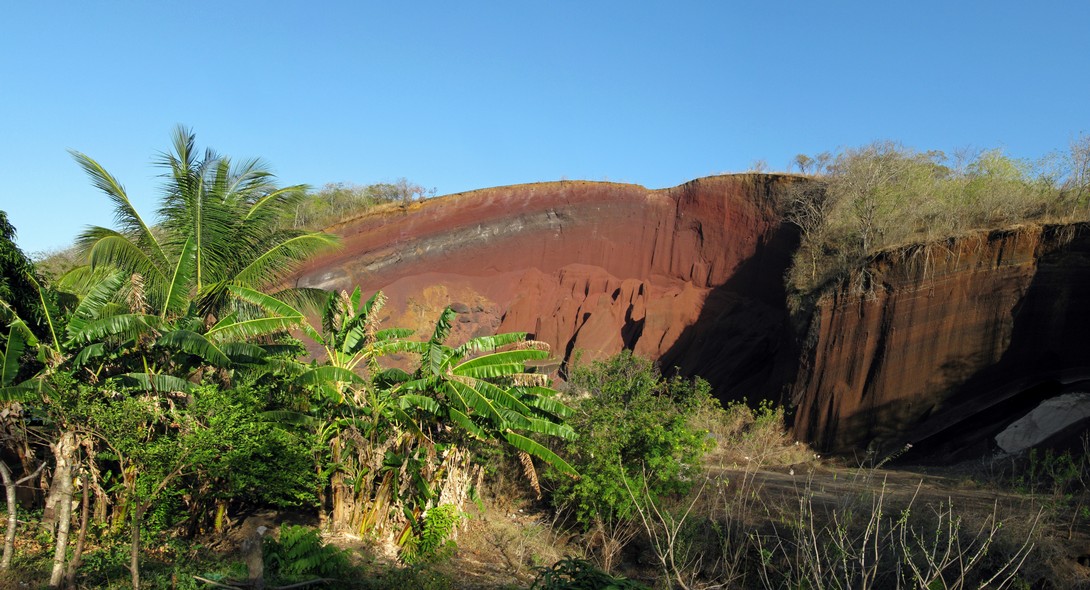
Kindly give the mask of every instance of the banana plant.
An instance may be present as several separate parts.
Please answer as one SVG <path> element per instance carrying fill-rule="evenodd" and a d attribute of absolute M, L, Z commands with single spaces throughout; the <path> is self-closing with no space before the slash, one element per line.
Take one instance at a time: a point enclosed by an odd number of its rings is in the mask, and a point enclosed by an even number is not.
<path fill-rule="evenodd" d="M 432 415 L 436 425 L 458 428 L 473 438 L 485 441 L 503 440 L 520 452 L 527 453 L 570 475 L 578 475 L 573 467 L 530 436 L 539 435 L 568 439 L 574 438 L 574 431 L 561 421 L 573 411 L 557 399 L 555 391 L 545 385 L 544 377 L 527 371 L 526 362 L 547 359 L 550 353 L 545 343 L 527 340 L 526 333 L 508 333 L 474 338 L 455 348 L 446 344 L 456 312 L 448 307 L 440 314 L 430 339 L 422 342 L 404 342 L 399 348 L 417 353 L 422 361 L 413 374 L 394 369 L 382 373 L 381 380 L 391 383 L 403 410 L 417 409 Z"/>

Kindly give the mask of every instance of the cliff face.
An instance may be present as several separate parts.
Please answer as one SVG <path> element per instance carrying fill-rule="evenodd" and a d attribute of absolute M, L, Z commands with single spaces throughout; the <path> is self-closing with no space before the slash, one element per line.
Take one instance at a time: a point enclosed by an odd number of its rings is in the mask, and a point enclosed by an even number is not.
<path fill-rule="evenodd" d="M 757 175 L 704 178 L 663 191 L 614 183 L 562 182 L 494 188 L 435 199 L 350 220 L 332 229 L 345 239 L 342 250 L 311 262 L 298 277 L 299 286 L 386 291 L 388 325 L 407 326 L 427 335 L 440 310 L 449 304 L 459 313 L 451 341 L 497 332 L 524 331 L 552 346 L 559 366 L 580 352 L 583 361 L 607 357 L 625 348 L 709 380 L 722 398 L 781 399 L 793 405 L 796 435 L 826 450 L 850 452 L 870 446 L 885 454 L 910 442 L 917 457 L 950 457 L 984 450 L 998 430 L 1030 411 L 1040 400 L 1063 393 L 1090 376 L 1090 354 L 1083 340 L 1090 329 L 1090 233 L 1080 226 L 1025 228 L 974 235 L 882 255 L 857 279 L 829 290 L 816 300 L 812 315 L 790 321 L 782 279 L 797 245 L 797 233 L 777 215 L 772 198 L 780 186 L 800 179 Z"/>
<path fill-rule="evenodd" d="M 634 185 L 585 182 L 557 182 L 486 189 L 432 200 L 346 222 L 332 229 L 343 237 L 344 247 L 336 253 L 313 261 L 299 275 L 298 285 L 349 290 L 359 283 L 366 292 L 381 289 L 388 295 L 390 322 L 425 330 L 445 304 L 461 312 L 453 336 L 455 340 L 480 333 L 523 331 L 550 344 L 561 362 L 580 350 L 584 361 L 609 356 L 625 348 L 690 371 L 698 370 L 724 390 L 770 381 L 774 359 L 784 348 L 787 320 L 781 279 L 795 244 L 794 232 L 782 225 L 770 198 L 777 184 L 794 180 L 758 175 L 703 178 L 672 189 L 650 190 Z"/>
<path fill-rule="evenodd" d="M 1049 226 L 997 231 L 884 255 L 869 268 L 870 290 L 860 294 L 858 283 L 841 286 L 824 294 L 817 304 L 792 397 L 796 405 L 796 434 L 829 450 L 846 451 L 869 446 L 885 454 L 912 442 L 916 458 L 955 458 L 986 452 L 990 437 L 1042 400 L 1064 391 L 1067 385 L 1090 378 L 1090 355 L 1084 341 L 1090 324 L 1090 239 L 1081 226 Z"/>

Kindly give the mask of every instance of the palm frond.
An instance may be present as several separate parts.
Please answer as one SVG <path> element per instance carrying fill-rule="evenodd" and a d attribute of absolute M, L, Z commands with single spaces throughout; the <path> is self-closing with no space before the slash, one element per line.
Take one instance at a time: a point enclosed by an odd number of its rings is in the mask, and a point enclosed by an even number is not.
<path fill-rule="evenodd" d="M 527 388 L 530 394 L 521 396 L 521 399 L 526 405 L 549 413 L 562 418 L 570 417 L 574 412 L 573 409 L 556 399 L 554 390 L 542 387 Z"/>
<path fill-rule="evenodd" d="M 296 378 L 296 382 L 302 385 L 319 386 L 331 383 L 346 383 L 363 384 L 367 382 L 364 379 L 350 370 L 339 367 L 328 365 L 324 365 L 315 367 L 304 372 Z"/>
<path fill-rule="evenodd" d="M 465 383 L 458 381 L 449 381 L 445 384 L 448 390 L 455 394 L 464 404 L 475 412 L 492 421 L 496 428 L 502 428 L 505 423 L 503 416 L 497 409 L 489 398 L 482 394 L 473 387 Z"/>
<path fill-rule="evenodd" d="M 440 408 L 439 404 L 433 399 L 427 396 L 408 394 L 399 396 L 397 402 L 399 406 L 402 410 L 408 410 L 411 408 L 421 409 L 433 414 L 439 413 Z"/>
<path fill-rule="evenodd" d="M 453 368 L 453 374 L 462 375 L 482 379 L 489 379 L 524 372 L 526 360 L 541 360 L 549 357 L 549 352 L 530 349 L 526 350 L 514 350 L 489 354 L 466 361 Z"/>
<path fill-rule="evenodd" d="M 154 289 L 165 284 L 167 279 L 161 268 L 136 244 L 127 237 L 107 230 L 92 245 L 89 254 L 89 264 L 93 270 L 101 267 L 121 269 L 127 276 L 137 272 L 144 277 Z"/>
<path fill-rule="evenodd" d="M 187 238 L 177 260 L 165 300 L 162 306 L 161 317 L 165 318 L 182 314 L 188 305 L 191 286 L 190 282 L 194 271 L 196 246 L 192 238 Z"/>
<path fill-rule="evenodd" d="M 28 344 L 26 336 L 29 330 L 21 319 L 17 319 L 9 324 L 10 327 L 4 348 L 0 353 L 0 386 L 8 386 L 13 382 L 21 366 L 21 358 Z"/>
<path fill-rule="evenodd" d="M 291 272 L 306 259 L 340 244 L 339 239 L 331 234 L 317 233 L 309 233 L 275 243 L 232 277 L 234 283 L 246 285 L 261 285 L 273 282 Z"/>
<path fill-rule="evenodd" d="M 233 295 L 242 300 L 257 306 L 263 310 L 275 316 L 286 317 L 303 317 L 303 315 L 299 310 L 275 297 L 247 286 L 236 284 L 228 284 L 226 288 Z"/>
<path fill-rule="evenodd" d="M 373 376 L 373 381 L 377 387 L 383 388 L 388 387 L 392 387 L 410 381 L 412 377 L 410 374 L 401 369 L 395 368 L 388 368 Z"/>
<path fill-rule="evenodd" d="M 513 332 L 486 336 L 482 336 L 471 339 L 455 349 L 458 356 L 463 357 L 476 352 L 485 351 L 491 351 L 504 346 L 521 342 L 526 340 L 527 334 L 523 332 Z"/>
<path fill-rule="evenodd" d="M 441 313 L 436 323 L 430 342 L 438 344 L 442 343 L 449 335 L 452 325 L 453 320 L 457 314 L 450 307 L 446 307 Z"/>
<path fill-rule="evenodd" d="M 99 315 L 101 308 L 107 304 L 119 291 L 124 281 L 124 274 L 120 272 L 114 272 L 96 284 L 79 303 L 70 318 L 67 327 L 67 332 L 69 339 L 84 329 L 89 322 Z"/>
<path fill-rule="evenodd" d="M 405 340 L 387 340 L 385 341 L 378 341 L 372 345 L 372 350 L 376 356 L 384 356 L 401 353 L 412 353 L 422 355 L 426 354 L 430 347 L 430 343 Z"/>
<path fill-rule="evenodd" d="M 161 325 L 158 317 L 144 314 L 118 314 L 95 319 L 85 323 L 78 330 L 70 331 L 68 344 L 77 344 L 88 343 L 110 337 L 117 337 L 123 340 L 133 340 L 140 336 L 148 334 L 155 334 Z"/>
<path fill-rule="evenodd" d="M 223 325 L 218 324 L 206 333 L 206 337 L 213 342 L 225 342 L 235 340 L 251 340 L 277 333 L 287 332 L 295 328 L 301 327 L 302 319 L 298 317 L 268 317 L 230 323 Z"/>
<path fill-rule="evenodd" d="M 114 205 L 114 212 L 115 220 L 122 228 L 122 232 L 135 235 L 140 243 L 150 249 L 149 256 L 161 267 L 167 267 L 167 258 L 147 225 L 133 206 L 120 182 L 108 172 L 97 162 L 87 155 L 70 149 L 71 155 L 90 177 L 93 185 L 107 195 Z"/>
<path fill-rule="evenodd" d="M 321 289 L 304 287 L 295 287 L 277 291 L 271 294 L 274 298 L 283 302 L 291 306 L 304 314 L 320 315 L 329 292 Z"/>
<path fill-rule="evenodd" d="M 20 384 L 10 385 L 0 387 L 0 402 L 24 402 L 32 400 L 38 397 L 38 391 L 30 384 L 25 382 Z"/>
<path fill-rule="evenodd" d="M 375 332 L 375 338 L 376 342 L 391 341 L 409 337 L 414 334 L 414 330 L 406 328 L 390 328 Z"/>
<path fill-rule="evenodd" d="M 515 411 L 522 415 L 531 415 L 532 411 L 524 404 L 506 389 L 483 380 L 479 380 L 467 379 L 472 381 L 474 389 L 497 405 L 505 407 Z"/>
<path fill-rule="evenodd" d="M 43 288 L 35 277 L 33 273 L 27 271 L 24 275 L 35 288 L 38 295 L 38 299 L 40 307 L 44 315 L 49 332 L 53 351 L 60 351 L 60 345 L 56 333 L 53 317 L 50 311 L 51 307 L 46 300 Z M 45 351 L 39 350 L 39 354 Z"/>
<path fill-rule="evenodd" d="M 486 440 L 489 438 L 481 427 L 475 423 L 464 413 L 455 408 L 448 408 L 448 413 L 455 424 L 459 426 L 477 439 Z"/>
<path fill-rule="evenodd" d="M 539 418 L 529 417 L 525 417 L 528 424 L 524 429 L 529 432 L 560 438 L 566 440 L 574 440 L 577 436 L 573 428 L 566 424 L 562 424 Z"/>
<path fill-rule="evenodd" d="M 282 209 L 284 201 L 295 202 L 305 197 L 308 187 L 305 185 L 291 185 L 293 186 L 282 187 L 266 194 L 261 197 L 252 204 L 246 214 L 246 219 L 262 216 L 268 214 L 272 216 L 279 215 L 278 211 L 274 210 L 268 213 L 270 209 Z"/>
<path fill-rule="evenodd" d="M 246 342 L 226 342 L 219 347 L 228 358 L 234 363 L 252 364 L 265 362 L 266 358 L 269 352 L 266 346 L 261 346 Z"/>
<path fill-rule="evenodd" d="M 77 354 L 72 358 L 72 365 L 76 367 L 82 367 L 87 365 L 94 359 L 99 359 L 105 356 L 106 350 L 104 343 L 99 342 L 81 348 Z"/>
<path fill-rule="evenodd" d="M 81 299 L 99 282 L 117 270 L 113 268 L 100 267 L 93 269 L 88 263 L 69 270 L 51 285 L 57 290 L 70 293 Z"/>

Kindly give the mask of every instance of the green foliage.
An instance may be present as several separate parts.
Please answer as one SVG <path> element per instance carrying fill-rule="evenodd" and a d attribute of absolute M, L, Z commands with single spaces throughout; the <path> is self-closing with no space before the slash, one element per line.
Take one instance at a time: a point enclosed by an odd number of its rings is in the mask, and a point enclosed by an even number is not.
<path fill-rule="evenodd" d="M 579 522 L 587 526 L 597 517 L 608 519 L 630 517 L 634 508 L 629 490 L 647 489 L 653 498 L 669 494 L 685 494 L 700 469 L 700 460 L 706 450 L 706 432 L 691 425 L 692 418 L 703 409 L 716 405 L 707 383 L 701 380 L 664 379 L 652 363 L 626 351 L 610 359 L 575 369 L 569 382 L 569 391 L 580 398 L 569 424 L 582 435 L 566 445 L 566 452 L 582 475 L 579 479 L 556 478 L 555 503 L 572 508 Z"/>
<path fill-rule="evenodd" d="M 16 231 L 8 220 L 6 212 L 0 210 L 0 300 L 6 303 L 14 314 L 26 322 L 35 333 L 44 336 L 44 313 L 38 295 L 37 283 L 39 282 L 34 264 L 15 243 Z M 6 313 L 0 310 L 0 320 L 4 326 L 10 321 Z"/>
<path fill-rule="evenodd" d="M 415 522 L 412 528 L 412 533 L 401 548 L 400 557 L 403 562 L 410 565 L 445 558 L 457 547 L 451 538 L 456 528 L 465 516 L 454 506 L 449 504 L 442 504 L 424 512 L 422 517 Z"/>
<path fill-rule="evenodd" d="M 168 319 L 194 311 L 187 305 L 192 302 L 202 315 L 211 314 L 220 320 L 233 311 L 245 315 L 246 308 L 235 304 L 226 288 L 230 285 L 261 287 L 275 283 L 311 255 L 338 243 L 332 235 L 280 228 L 281 217 L 305 198 L 305 186 L 276 187 L 272 175 L 259 159 L 235 163 L 211 150 L 199 155 L 193 132 L 178 126 L 173 135 L 173 150 L 162 154 L 156 164 L 164 169 L 166 181 L 158 213 L 161 223 L 152 229 L 137 212 L 120 182 L 89 156 L 78 152 L 71 153 L 95 185 L 113 203 L 118 230 L 93 226 L 81 234 L 76 243 L 87 255 L 91 272 L 101 267 L 119 269 L 126 278 L 137 277 L 125 287 L 130 307 Z M 95 280 L 85 270 L 82 280 Z"/>
<path fill-rule="evenodd" d="M 586 560 L 572 557 L 565 557 L 557 562 L 552 566 L 538 569 L 538 573 L 531 586 L 531 590 L 647 590 L 647 586 L 635 581 L 613 576 L 599 569 Z"/>
<path fill-rule="evenodd" d="M 284 576 L 317 576 L 327 578 L 345 577 L 351 570 L 348 552 L 324 543 L 316 530 L 306 526 L 285 525 L 280 528 L 279 539 L 267 538 L 264 547 L 266 563 L 271 572 Z"/>
<path fill-rule="evenodd" d="M 191 488 L 208 491 L 200 498 L 230 501 L 238 505 L 296 508 L 313 506 L 316 502 L 317 475 L 312 468 L 310 452 L 313 441 L 304 433 L 293 433 L 269 424 L 261 417 L 270 394 L 259 388 L 241 385 L 227 390 L 211 385 L 206 385 L 193 392 L 188 411 L 202 417 L 203 452 L 195 458 Z"/>
<path fill-rule="evenodd" d="M 391 569 L 380 577 L 363 580 L 362 587 L 374 590 L 403 590 L 407 589 L 422 590 L 452 590 L 463 586 L 457 583 L 450 576 L 424 564 Z"/>
<path fill-rule="evenodd" d="M 1050 449 L 1040 449 L 1034 448 L 1029 450 L 1023 460 L 1016 461 L 1015 484 L 1019 489 L 1032 493 L 1048 493 L 1060 498 L 1069 497 L 1073 494 L 1085 492 L 1090 481 L 1090 458 L 1082 448 L 1079 453 L 1066 450 L 1060 452 Z"/>
<path fill-rule="evenodd" d="M 393 183 L 380 183 L 362 186 L 342 183 L 326 184 L 322 189 L 308 194 L 306 199 L 297 204 L 290 216 L 285 216 L 285 225 L 296 228 L 314 231 L 322 229 L 363 213 L 378 206 L 389 203 L 407 204 L 436 194 L 434 189 L 429 190 L 404 178 L 400 178 Z"/>
<path fill-rule="evenodd" d="M 999 150 L 961 151 L 951 155 L 936 151 L 921 152 L 887 140 L 842 151 L 819 167 L 824 174 L 814 181 L 802 181 L 786 185 L 782 201 L 788 218 L 802 230 L 802 242 L 788 280 L 798 290 L 804 292 L 841 278 L 880 251 L 918 242 L 930 241 L 977 229 L 989 229 L 1029 221 L 1048 219 L 1085 219 L 1090 212 L 1085 208 L 1085 156 L 1080 149 L 1083 144 L 1075 141 L 1070 158 L 1048 157 L 1036 162 L 1014 158 Z"/>

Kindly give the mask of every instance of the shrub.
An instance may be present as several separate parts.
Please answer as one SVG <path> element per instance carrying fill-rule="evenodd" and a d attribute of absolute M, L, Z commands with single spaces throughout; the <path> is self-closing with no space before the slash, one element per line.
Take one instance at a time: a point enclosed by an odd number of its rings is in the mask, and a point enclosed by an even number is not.
<path fill-rule="evenodd" d="M 539 569 L 538 574 L 531 586 L 531 590 L 637 590 L 646 589 L 646 586 L 635 581 L 613 576 L 599 569 L 589 562 L 585 560 L 572 557 L 566 557 L 556 562 L 553 566 Z"/>
<path fill-rule="evenodd" d="M 575 413 L 568 422 L 581 436 L 567 445 L 567 456 L 582 476 L 576 480 L 559 476 L 551 478 L 556 482 L 554 503 L 572 509 L 579 523 L 588 528 L 596 520 L 612 521 L 628 518 L 635 507 L 625 482 L 633 489 L 646 489 L 654 497 L 671 494 L 679 495 L 687 492 L 701 467 L 701 459 L 707 447 L 706 432 L 691 425 L 693 416 L 703 409 L 718 406 L 704 380 L 664 379 L 652 363 L 626 351 L 610 359 L 574 369 L 568 385 L 569 392 L 579 396 Z"/>
<path fill-rule="evenodd" d="M 410 565 L 418 563 L 442 558 L 447 556 L 455 549 L 455 543 L 451 538 L 456 528 L 463 518 L 462 513 L 452 504 L 442 504 L 426 511 L 422 517 L 414 524 L 412 533 L 407 539 L 401 550 L 400 556 L 403 562 Z"/>
<path fill-rule="evenodd" d="M 279 539 L 267 538 L 264 546 L 266 563 L 271 571 L 282 576 L 298 576 L 343 577 L 351 570 L 347 552 L 323 542 L 315 529 L 303 526 L 286 525 L 280 528 Z"/>

